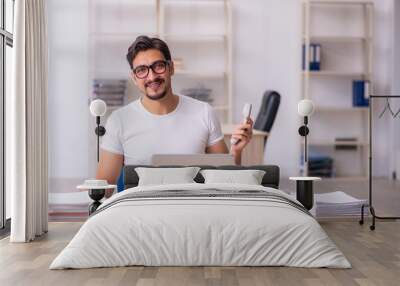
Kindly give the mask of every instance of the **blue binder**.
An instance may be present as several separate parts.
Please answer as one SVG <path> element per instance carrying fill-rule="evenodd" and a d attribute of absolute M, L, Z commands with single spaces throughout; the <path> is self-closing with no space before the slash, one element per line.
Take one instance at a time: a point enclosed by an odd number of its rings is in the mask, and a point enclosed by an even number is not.
<path fill-rule="evenodd" d="M 361 80 L 354 80 L 353 83 L 353 106 L 356 107 L 364 107 L 369 106 L 369 92 L 370 94 L 369 85 L 369 81 Z"/>
<path fill-rule="evenodd" d="M 316 71 L 320 70 L 321 60 L 321 45 L 319 44 L 310 44 L 309 49 L 309 70 L 312 71 Z M 306 48 L 304 44 L 302 46 L 302 69 L 305 70 L 305 60 L 306 56 L 305 51 L 306 53 Z"/>
<path fill-rule="evenodd" d="M 314 71 L 318 71 L 320 70 L 321 58 L 321 45 L 319 44 L 311 44 L 310 46 L 312 53 L 312 55 L 310 65 L 310 70 Z"/>

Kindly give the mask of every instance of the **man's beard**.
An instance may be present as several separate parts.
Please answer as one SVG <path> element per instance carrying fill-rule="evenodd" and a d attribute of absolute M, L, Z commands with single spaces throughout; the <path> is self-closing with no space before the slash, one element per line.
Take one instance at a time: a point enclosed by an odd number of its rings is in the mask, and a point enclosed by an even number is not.
<path fill-rule="evenodd" d="M 146 97 L 151 100 L 158 100 L 166 96 L 167 92 L 167 88 L 165 86 L 164 91 L 163 91 L 158 94 L 151 96 L 146 92 L 145 93 Z M 158 78 L 153 81 L 154 82 L 159 82 L 160 85 L 165 82 L 163 79 Z M 152 83 L 150 82 L 151 83 L 147 83 L 145 87 L 147 88 L 148 85 Z"/>
<path fill-rule="evenodd" d="M 155 95 L 156 96 L 151 96 L 146 93 L 145 94 L 148 99 L 153 100 L 158 100 L 164 97 L 167 93 L 167 91 L 165 90 L 159 94 Z"/>

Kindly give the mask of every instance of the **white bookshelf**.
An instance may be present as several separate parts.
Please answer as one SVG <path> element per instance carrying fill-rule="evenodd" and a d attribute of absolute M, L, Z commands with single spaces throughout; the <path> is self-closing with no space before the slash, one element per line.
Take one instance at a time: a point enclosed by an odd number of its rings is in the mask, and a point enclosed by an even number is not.
<path fill-rule="evenodd" d="M 358 72 L 354 72 L 342 70 L 336 70 L 338 71 L 332 70 L 322 70 L 320 71 L 309 71 L 303 72 L 303 76 L 307 77 L 339 77 L 357 79 L 366 79 L 371 77 L 368 73 Z"/>
<path fill-rule="evenodd" d="M 345 5 L 362 5 L 369 4 L 373 5 L 373 1 L 359 0 L 312 0 L 312 1 L 314 5 L 328 4 L 332 4 L 336 5 L 338 4 Z"/>
<path fill-rule="evenodd" d="M 207 43 L 212 42 L 222 42 L 226 40 L 226 35 L 222 34 L 221 35 L 213 34 L 204 34 L 198 35 L 184 34 L 180 35 L 168 34 L 164 34 L 163 36 L 169 43 L 169 41 L 180 42 L 203 42 Z"/>
<path fill-rule="evenodd" d="M 356 141 L 352 142 L 342 141 L 335 141 L 337 142 L 330 140 L 310 140 L 308 143 L 309 145 L 314 146 L 327 146 L 331 147 L 340 146 L 353 146 L 366 147 L 368 146 L 368 142 L 364 141 Z"/>
<path fill-rule="evenodd" d="M 372 84 L 373 26 L 373 11 L 374 7 L 372 1 L 324 0 L 302 0 L 302 41 L 305 46 L 305 68 L 301 71 L 302 91 L 302 98 L 312 99 L 316 108 L 309 121 L 310 130 L 309 141 L 309 150 L 333 157 L 336 176 L 334 180 L 366 179 L 368 174 L 368 163 L 367 159 L 368 143 L 368 107 L 352 107 L 352 80 L 367 80 Z M 311 43 L 321 45 L 321 70 L 312 72 L 309 67 L 309 47 Z M 356 142 L 335 141 L 335 138 L 356 138 Z M 335 147 L 349 147 L 354 145 L 355 149 L 343 150 Z"/>
<path fill-rule="evenodd" d="M 321 36 L 312 36 L 314 37 L 310 37 L 310 41 L 314 42 L 325 43 L 358 43 L 370 41 L 372 40 L 368 37 L 358 36 L 342 36 L 344 37 L 338 36 L 325 36 L 327 37 Z"/>
<path fill-rule="evenodd" d="M 323 106 L 315 106 L 314 108 L 314 112 L 319 113 L 317 112 L 332 113 L 345 113 L 364 112 L 362 113 L 368 112 L 368 108 L 366 107 L 341 107 L 327 106 L 329 107 Z"/>
<path fill-rule="evenodd" d="M 182 0 L 158 0 L 158 35 L 170 45 L 172 56 L 183 61 L 183 67 L 175 69 L 174 84 L 177 91 L 190 87 L 206 87 L 212 89 L 213 105 L 219 114 L 221 122 L 229 124 L 232 120 L 232 28 L 231 21 L 232 15 L 230 0 L 192 0 L 188 1 Z"/>

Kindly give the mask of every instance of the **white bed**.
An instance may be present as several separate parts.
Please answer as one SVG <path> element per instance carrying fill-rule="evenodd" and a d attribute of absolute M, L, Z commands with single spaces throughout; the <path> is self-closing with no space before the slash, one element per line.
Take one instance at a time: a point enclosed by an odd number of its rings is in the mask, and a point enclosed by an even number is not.
<path fill-rule="evenodd" d="M 314 218 L 298 207 L 285 202 L 285 200 L 296 201 L 281 191 L 263 186 L 231 184 L 192 184 L 181 184 L 134 187 L 116 195 L 105 201 L 94 215 L 87 220 L 72 240 L 50 265 L 50 269 L 108 267 L 135 265 L 156 266 L 192 266 L 196 265 L 233 266 L 280 266 L 350 268 L 350 264 L 341 252 L 330 239 Z M 169 191 L 208 193 L 246 191 L 240 196 L 204 196 L 176 195 L 172 197 L 142 197 L 152 193 Z M 263 191 L 260 197 L 252 197 L 250 190 Z M 264 193 L 273 199 L 263 198 Z"/>

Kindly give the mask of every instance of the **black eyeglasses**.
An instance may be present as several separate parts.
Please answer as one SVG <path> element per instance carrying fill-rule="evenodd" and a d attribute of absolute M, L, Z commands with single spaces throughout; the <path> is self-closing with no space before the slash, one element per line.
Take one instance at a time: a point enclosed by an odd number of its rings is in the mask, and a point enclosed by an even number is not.
<path fill-rule="evenodd" d="M 169 61 L 161 60 L 157 60 L 159 61 L 156 61 L 150 65 L 142 65 L 138 66 L 133 69 L 133 72 L 137 78 L 142 79 L 146 78 L 148 76 L 150 68 L 154 73 L 159 74 L 163 74 L 166 70 L 167 66 L 169 63 Z"/>

